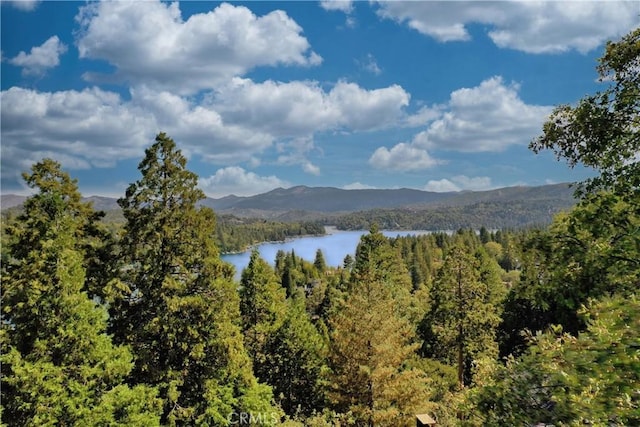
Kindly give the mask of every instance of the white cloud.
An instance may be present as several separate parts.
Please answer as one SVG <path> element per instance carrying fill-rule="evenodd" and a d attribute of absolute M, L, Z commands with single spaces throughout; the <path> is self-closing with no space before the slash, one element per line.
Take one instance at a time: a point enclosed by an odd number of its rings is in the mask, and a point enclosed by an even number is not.
<path fill-rule="evenodd" d="M 283 11 L 274 11 L 258 18 L 248 8 L 224 3 L 207 13 L 194 14 L 184 21 L 177 2 L 169 4 L 156 1 L 116 2 L 92 3 L 82 8 L 77 18 L 81 28 L 77 42 L 80 58 L 104 59 L 116 67 L 118 76 L 131 82 L 182 93 L 192 93 L 204 89 L 209 89 L 234 76 L 242 75 L 256 66 L 292 65 L 305 66 L 318 65 L 323 59 L 311 50 L 307 40 L 302 34 L 302 28 Z M 88 74 L 89 79 L 97 77 Z"/>
<path fill-rule="evenodd" d="M 40 0 L 2 0 L 2 3 L 6 3 L 10 4 L 15 8 L 27 12 L 35 10 L 37 6 L 40 2 Z"/>
<path fill-rule="evenodd" d="M 574 49 L 583 53 L 594 49 L 607 40 L 620 37 L 638 25 L 638 18 L 640 11 L 637 1 L 586 1 L 576 2 L 570 1 L 464 2 L 413 2 L 379 1 L 377 12 L 379 16 L 407 24 L 410 28 L 443 42 L 470 40 L 470 35 L 465 26 L 473 23 L 489 25 L 488 35 L 497 46 L 532 53 L 557 53 Z"/>
<path fill-rule="evenodd" d="M 439 192 L 455 192 L 460 191 L 459 187 L 451 181 L 447 179 L 442 179 L 438 180 L 431 180 L 422 188 L 426 191 Z"/>
<path fill-rule="evenodd" d="M 277 164 L 288 165 L 301 165 L 304 172 L 313 175 L 320 175 L 320 168 L 308 160 L 308 153 L 316 149 L 314 142 L 312 137 L 300 137 L 287 142 L 288 143 L 281 142 L 276 145 L 276 149 L 280 154 L 277 160 Z"/>
<path fill-rule="evenodd" d="M 425 149 L 421 149 L 406 143 L 399 143 L 389 150 L 385 147 L 379 147 L 369 159 L 369 163 L 376 168 L 381 169 L 400 171 L 418 170 L 431 168 L 440 163 L 437 159 L 432 158 Z"/>
<path fill-rule="evenodd" d="M 464 175 L 453 176 L 451 179 L 430 180 L 425 186 L 424 191 L 445 192 L 452 192 L 465 190 L 478 191 L 487 190 L 492 188 L 491 179 L 488 177 L 468 177 Z"/>
<path fill-rule="evenodd" d="M 376 189 L 377 187 L 372 186 L 358 182 L 354 182 L 343 186 L 342 188 L 346 190 L 353 190 L 372 189 Z"/>
<path fill-rule="evenodd" d="M 117 94 L 94 88 L 77 91 L 65 91 L 49 93 L 14 87 L 0 93 L 2 132 L 2 176 L 15 176 L 44 157 L 53 157 L 62 162 L 63 166 L 70 168 L 86 168 L 90 166 L 111 166 L 118 159 L 140 156 L 143 147 L 149 143 L 154 125 L 153 117 L 147 112 L 123 102 Z"/>
<path fill-rule="evenodd" d="M 459 89 L 451 93 L 449 101 L 445 104 L 432 107 L 424 107 L 414 115 L 406 118 L 404 123 L 408 126 L 415 126 L 422 122 L 427 121 L 426 129 L 416 134 L 410 142 L 399 143 L 390 149 L 379 147 L 370 158 L 369 163 L 377 168 L 393 170 L 411 170 L 426 169 L 443 162 L 430 156 L 429 151 L 440 150 L 467 152 L 496 152 L 504 150 L 509 146 L 526 144 L 539 132 L 544 121 L 552 110 L 553 106 L 539 106 L 526 104 L 518 97 L 518 85 L 505 85 L 500 77 L 494 77 L 484 81 L 477 87 Z"/>
<path fill-rule="evenodd" d="M 338 82 L 330 92 L 328 97 L 331 104 L 337 106 L 340 114 L 339 124 L 351 130 L 370 130 L 383 128 L 396 123 L 402 116 L 402 108 L 409 104 L 410 96 L 401 86 L 395 84 L 385 88 L 370 90 L 366 90 L 354 83 Z"/>
<path fill-rule="evenodd" d="M 458 89 L 451 94 L 449 102 L 442 108 L 440 117 L 429 125 L 426 129 L 415 136 L 412 142 L 416 147 L 467 152 L 500 151 L 511 145 L 521 145 L 527 143 L 540 132 L 541 126 L 552 110 L 552 106 L 528 105 L 518 97 L 518 85 L 505 85 L 501 77 L 494 77 L 483 81 L 478 87 Z"/>
<path fill-rule="evenodd" d="M 402 87 L 395 85 L 380 89 L 366 90 L 353 83 L 338 81 L 328 93 L 320 87 L 318 83 L 306 81 L 296 81 L 285 83 L 270 81 L 256 83 L 249 79 L 234 78 L 231 83 L 222 87 L 216 92 L 212 102 L 223 117 L 230 123 L 243 123 L 249 127 L 283 137 L 296 137 L 320 131 L 340 128 L 352 131 L 364 131 L 377 129 L 395 124 L 404 116 L 403 109 L 408 105 L 410 96 Z"/>
<path fill-rule="evenodd" d="M 216 170 L 215 174 L 209 177 L 199 179 L 199 185 L 208 196 L 213 197 L 222 197 L 231 194 L 238 196 L 249 196 L 266 192 L 279 187 L 289 187 L 291 184 L 274 176 L 259 176 L 253 172 L 249 172 L 238 166 L 232 166 Z"/>
<path fill-rule="evenodd" d="M 320 0 L 320 6 L 324 9 L 328 11 L 340 11 L 348 14 L 353 11 L 353 1 L 347 0 Z"/>
<path fill-rule="evenodd" d="M 47 40 L 40 46 L 33 47 L 29 53 L 22 51 L 15 57 L 9 60 L 10 63 L 23 68 L 22 75 L 43 75 L 49 69 L 58 66 L 60 62 L 60 55 L 64 54 L 67 50 L 67 46 L 61 42 L 59 38 L 54 35 Z"/>
<path fill-rule="evenodd" d="M 118 94 L 94 88 L 77 91 L 42 92 L 15 87 L 2 92 L 2 157 L 3 174 L 13 174 L 41 158 L 46 153 L 59 153 L 59 158 L 67 156 L 65 167 L 76 168 L 82 163 L 94 166 L 112 166 L 119 160 L 139 157 L 157 132 L 164 131 L 177 141 L 189 156 L 194 155 L 214 164 L 232 164 L 245 161 L 257 164 L 262 153 L 277 142 L 283 143 L 279 163 L 299 165 L 307 173 L 317 175 L 321 170 L 307 156 L 314 149 L 313 136 L 316 132 L 346 129 L 352 131 L 376 129 L 399 121 L 409 97 L 399 86 L 373 90 L 365 90 L 354 84 L 339 82 L 327 93 L 315 83 L 305 82 L 278 83 L 268 82 L 257 84 L 245 79 L 237 79 L 228 87 L 199 99 L 191 98 L 141 85 L 130 88 L 131 100 L 123 100 Z"/>
<path fill-rule="evenodd" d="M 156 92 L 142 87 L 131 90 L 131 101 L 124 101 L 118 94 L 94 88 L 78 91 L 42 92 L 14 87 L 0 93 L 2 132 L 2 175 L 14 177 L 20 172 L 45 156 L 52 156 L 61 161 L 67 168 L 111 167 L 119 160 L 140 157 L 145 147 L 151 143 L 155 134 L 165 130 L 188 153 L 197 155 L 208 161 L 216 163 L 226 163 L 251 159 L 273 144 L 273 136 L 239 125 L 227 125 L 216 111 L 206 106 L 196 105 L 181 97 L 165 92 Z"/>
<path fill-rule="evenodd" d="M 319 174 L 320 176 L 320 168 L 309 161 L 307 161 L 303 163 L 302 168 L 303 166 L 303 171 L 309 174 L 318 176 Z"/>
<path fill-rule="evenodd" d="M 439 118 L 442 114 L 441 107 L 423 107 L 419 109 L 416 113 L 406 117 L 404 124 L 405 126 L 412 127 L 422 126 L 427 124 L 435 119 Z"/>
<path fill-rule="evenodd" d="M 244 123 L 227 123 L 214 107 L 206 103 L 196 104 L 180 96 L 166 92 L 158 92 L 143 86 L 131 90 L 133 104 L 152 114 L 157 124 L 190 152 L 200 155 L 207 161 L 219 164 L 247 161 L 273 144 L 274 136 L 249 127 Z"/>

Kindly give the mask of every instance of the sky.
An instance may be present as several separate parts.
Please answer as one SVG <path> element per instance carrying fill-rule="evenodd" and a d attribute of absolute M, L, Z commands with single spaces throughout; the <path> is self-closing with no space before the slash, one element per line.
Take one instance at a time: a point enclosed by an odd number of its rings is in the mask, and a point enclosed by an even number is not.
<path fill-rule="evenodd" d="M 275 188 L 301 185 L 346 188 L 412 188 L 431 191 L 483 190 L 516 185 L 540 185 L 583 180 L 594 172 L 580 167 L 570 169 L 549 152 L 535 154 L 528 149 L 529 142 L 541 134 L 543 122 L 558 104 L 574 104 L 581 98 L 604 88 L 607 83 L 599 82 L 596 66 L 608 40 L 616 40 L 640 25 L 640 2 L 600 1 L 528 2 L 396 1 L 183 2 L 135 1 L 101 2 L 1 1 L 1 192 L 28 194 L 20 175 L 45 156 L 55 159 L 78 181 L 82 194 L 118 197 L 140 176 L 137 166 L 159 132 L 167 132 L 188 159 L 188 168 L 199 175 L 199 185 L 209 197 L 256 195 Z"/>

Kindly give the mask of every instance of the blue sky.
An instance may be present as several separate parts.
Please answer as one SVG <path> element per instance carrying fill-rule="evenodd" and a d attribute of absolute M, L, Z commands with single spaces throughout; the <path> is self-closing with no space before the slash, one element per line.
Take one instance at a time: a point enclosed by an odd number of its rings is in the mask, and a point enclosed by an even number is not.
<path fill-rule="evenodd" d="M 147 1 L 90 3 L 72 2 L 3 1 L 1 8 L 1 94 L 2 194 L 27 192 L 19 174 L 44 157 L 56 158 L 79 183 L 84 195 L 122 196 L 127 184 L 138 179 L 137 165 L 159 131 L 167 132 L 189 158 L 189 168 L 200 176 L 200 186 L 211 197 L 258 194 L 279 187 L 299 185 L 351 188 L 414 188 L 435 191 L 480 190 L 515 185 L 530 185 L 581 180 L 592 172 L 579 168 L 571 170 L 548 153 L 535 155 L 526 148 L 530 140 L 540 134 L 542 123 L 556 104 L 570 104 L 600 88 L 595 67 L 607 40 L 616 40 L 640 24 L 640 2 L 376 2 L 167 2 Z"/>

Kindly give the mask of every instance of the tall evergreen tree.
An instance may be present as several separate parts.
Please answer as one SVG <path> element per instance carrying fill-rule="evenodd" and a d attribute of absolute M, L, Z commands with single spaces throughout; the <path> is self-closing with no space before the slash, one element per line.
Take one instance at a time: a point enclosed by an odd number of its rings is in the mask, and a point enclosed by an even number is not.
<path fill-rule="evenodd" d="M 357 248 L 352 272 L 350 276 L 347 291 L 352 292 L 360 283 L 369 282 L 378 282 L 390 289 L 392 297 L 397 301 L 396 307 L 398 314 L 409 319 L 417 324 L 418 315 L 416 306 L 421 306 L 413 300 L 411 293 L 413 289 L 410 273 L 397 252 L 375 224 L 370 228 L 370 233 L 362 236 Z"/>
<path fill-rule="evenodd" d="M 29 186 L 40 191 L 25 202 L 24 212 L 10 229 L 9 262 L 3 266 L 1 355 L 2 367 L 2 417 L 7 425 L 26 426 L 59 425 L 142 425 L 151 426 L 159 424 L 159 402 L 155 397 L 157 391 L 145 386 L 129 387 L 122 383 L 133 367 L 132 357 L 127 348 L 113 345 L 111 339 L 106 333 L 106 313 L 91 300 L 85 291 L 85 270 L 83 263 L 82 240 L 94 215 L 90 206 L 81 203 L 76 184 L 53 160 L 45 160 L 33 166 L 32 173 L 23 175 Z"/>
<path fill-rule="evenodd" d="M 314 265 L 318 272 L 318 273 L 322 274 L 326 271 L 327 267 L 322 250 L 320 249 L 319 248 L 316 252 L 314 261 Z"/>
<path fill-rule="evenodd" d="M 394 291 L 393 293 L 397 296 L 408 293 L 412 288 L 409 274 L 398 254 L 391 246 L 388 239 L 380 231 L 378 226 L 374 224 L 371 228 L 369 233 L 363 236 L 356 250 L 356 254 L 352 273 L 350 279 L 353 284 L 360 283 L 365 280 L 372 281 L 379 281 L 386 284 Z"/>
<path fill-rule="evenodd" d="M 369 235 L 363 236 L 357 249 L 354 265 L 347 292 L 341 306 L 334 310 L 330 319 L 331 339 L 329 366 L 331 371 L 329 397 L 337 412 L 352 414 L 356 425 L 369 426 L 399 426 L 412 424 L 415 413 L 427 404 L 428 397 L 425 375 L 421 370 L 407 368 L 409 361 L 414 357 L 417 344 L 414 344 L 415 329 L 409 319 L 411 282 L 408 272 L 389 242 L 374 225 Z"/>
<path fill-rule="evenodd" d="M 247 349 L 254 361 L 254 369 L 258 378 L 273 387 L 276 400 L 288 415 L 293 416 L 301 414 L 307 416 L 315 410 L 322 410 L 323 394 L 321 389 L 320 376 L 324 363 L 325 343 L 307 317 L 304 298 L 292 298 L 287 302 L 284 289 L 278 282 L 275 272 L 268 263 L 261 258 L 258 251 L 254 250 L 251 255 L 249 264 L 242 274 L 240 294 L 244 336 Z"/>
<path fill-rule="evenodd" d="M 495 270 L 497 266 L 487 266 L 480 263 L 496 263 L 483 252 L 484 256 L 474 257 L 470 250 L 459 243 L 450 249 L 438 274 L 432 290 L 432 308 L 425 318 L 422 329 L 425 340 L 423 347 L 424 354 L 457 366 L 459 384 L 461 388 L 470 383 L 470 374 L 473 361 L 485 356 L 492 357 L 497 356 L 496 329 L 500 321 L 499 308 L 505 292 L 501 288 L 501 284 Z"/>
<path fill-rule="evenodd" d="M 122 243 L 123 264 L 120 271 L 122 295 L 111 306 L 113 331 L 120 342 L 130 344 L 137 356 L 131 382 L 158 385 L 163 403 L 163 421 L 172 425 L 226 425 L 231 421 L 230 414 L 241 412 L 271 412 L 271 388 L 258 383 L 253 375 L 250 359 L 244 347 L 240 327 L 239 297 L 233 279 L 233 267 L 221 261 L 215 242 L 215 217 L 212 210 L 196 205 L 205 195 L 197 187 L 197 176 L 186 168 L 186 160 L 168 135 L 160 133 L 138 167 L 143 177 L 128 187 L 125 198 L 119 199 L 126 221 Z"/>
<path fill-rule="evenodd" d="M 330 374 L 329 379 L 329 397 L 336 412 L 353 415 L 352 422 L 359 426 L 413 426 L 415 414 L 428 404 L 427 383 L 424 373 L 415 369 L 408 369 L 407 364 L 414 356 L 416 345 L 412 344 L 414 333 L 413 326 L 404 318 L 399 316 L 395 301 L 388 286 L 380 281 L 366 279 L 357 283 L 340 309 L 336 311 L 331 320 L 331 345 L 329 359 Z"/>
<path fill-rule="evenodd" d="M 325 370 L 326 342 L 309 319 L 304 306 L 304 299 L 299 298 L 289 300 L 290 306 L 282 324 L 267 340 L 265 348 L 267 357 L 261 366 L 261 373 L 258 373 L 260 379 L 265 381 L 272 386 L 277 401 L 286 413 L 291 416 L 309 416 L 315 411 L 321 411 L 325 402 L 324 395 L 322 377 Z"/>
<path fill-rule="evenodd" d="M 273 270 L 266 261 L 261 258 L 258 251 L 254 250 L 251 254 L 249 264 L 242 273 L 240 293 L 240 307 L 242 318 L 242 328 L 246 347 L 255 364 L 256 372 L 260 378 L 260 368 L 269 356 L 265 351 L 266 340 L 279 329 L 283 322 L 287 307 L 285 291 L 279 283 Z"/>

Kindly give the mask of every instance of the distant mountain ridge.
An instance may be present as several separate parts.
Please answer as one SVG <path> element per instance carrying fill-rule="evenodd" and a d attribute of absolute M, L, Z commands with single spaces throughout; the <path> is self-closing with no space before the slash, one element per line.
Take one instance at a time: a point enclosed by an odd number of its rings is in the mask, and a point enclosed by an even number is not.
<path fill-rule="evenodd" d="M 445 192 L 441 193 L 404 188 L 400 189 L 375 189 L 347 190 L 330 187 L 314 187 L 298 186 L 285 189 L 279 188 L 266 193 L 248 197 L 229 196 L 219 199 L 208 198 L 202 203 L 217 211 L 242 216 L 271 216 L 293 211 L 315 212 L 329 214 L 335 214 L 380 209 L 405 208 L 423 209 L 435 207 L 462 206 L 485 202 L 544 201 L 562 208 L 575 204 L 573 191 L 567 183 L 531 187 L 523 186 L 507 187 L 484 191 Z"/>
<path fill-rule="evenodd" d="M 348 190 L 331 187 L 317 187 L 297 186 L 285 189 L 278 188 L 265 193 L 246 197 L 232 195 L 220 198 L 206 198 L 201 204 L 212 208 L 219 213 L 248 217 L 278 217 L 290 212 L 312 212 L 330 215 L 376 209 L 409 208 L 419 209 L 452 206 L 463 206 L 481 203 L 493 203 L 521 201 L 543 201 L 559 208 L 564 208 L 574 204 L 573 191 L 567 183 L 531 187 L 523 186 L 507 187 L 484 191 L 471 191 L 439 193 L 406 188 L 396 189 L 358 189 Z M 108 211 L 119 209 L 116 198 L 93 196 L 83 199 L 93 203 L 95 209 Z M 1 196 L 0 205 L 3 210 L 21 205 L 27 197 L 9 194 Z"/>

